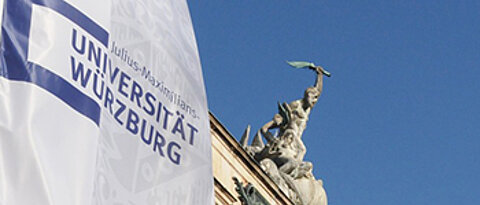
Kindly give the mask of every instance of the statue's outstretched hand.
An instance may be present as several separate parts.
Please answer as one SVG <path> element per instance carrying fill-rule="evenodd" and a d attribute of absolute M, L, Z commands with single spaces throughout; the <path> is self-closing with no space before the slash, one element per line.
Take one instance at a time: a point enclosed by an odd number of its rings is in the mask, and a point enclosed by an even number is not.
<path fill-rule="evenodd" d="M 315 66 L 315 70 L 317 73 L 318 74 L 323 74 L 327 76 L 328 77 L 332 76 L 331 75 L 331 73 L 330 73 L 323 68 L 324 67 L 319 66 Z"/>

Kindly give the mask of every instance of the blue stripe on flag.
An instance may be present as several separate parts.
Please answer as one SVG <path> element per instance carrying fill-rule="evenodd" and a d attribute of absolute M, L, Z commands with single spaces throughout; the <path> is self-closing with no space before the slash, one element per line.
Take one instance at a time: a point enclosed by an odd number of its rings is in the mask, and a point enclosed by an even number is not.
<path fill-rule="evenodd" d="M 0 76 L 12 80 L 32 83 L 48 91 L 63 101 L 71 107 L 94 122 L 98 127 L 100 119 L 100 106 L 92 99 L 86 95 L 62 78 L 43 67 L 27 61 L 28 43 L 30 29 L 32 8 L 32 2 L 36 4 L 50 8 L 54 10 L 77 24 L 88 32 L 108 48 L 108 32 L 88 17 L 75 8 L 63 1 L 57 0 L 5 0 L 4 5 L 2 28 L 2 34 L 0 54 Z"/>
<path fill-rule="evenodd" d="M 85 30 L 102 43 L 106 47 L 108 47 L 108 40 L 109 36 L 108 32 L 95 22 L 87 16 L 74 7 L 67 3 L 63 1 L 57 0 L 32 0 L 33 3 L 36 4 L 47 7 L 57 12 L 75 23 Z"/>
<path fill-rule="evenodd" d="M 68 82 L 62 78 L 45 68 L 41 66 L 37 65 L 33 63 L 28 63 L 27 67 L 30 72 L 30 82 L 31 82 L 43 88 L 53 94 L 77 111 L 81 113 L 95 122 L 95 124 L 99 125 L 100 113 L 100 106 L 91 98 L 80 91 Z"/>

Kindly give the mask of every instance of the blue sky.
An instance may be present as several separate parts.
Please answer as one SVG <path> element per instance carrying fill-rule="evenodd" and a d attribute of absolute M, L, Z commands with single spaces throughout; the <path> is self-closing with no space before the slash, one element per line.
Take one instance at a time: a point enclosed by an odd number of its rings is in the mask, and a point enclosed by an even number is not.
<path fill-rule="evenodd" d="M 323 66 L 333 74 L 331 78 L 325 79 L 323 94 L 311 114 L 307 129 L 303 136 L 307 149 L 306 160 L 314 162 L 314 175 L 324 180 L 330 204 L 441 204 L 480 204 L 480 61 L 480 1 L 346 1 L 342 0 L 330 1 L 220 1 L 216 0 L 202 1 L 189 0 L 189 5 L 200 53 L 210 109 L 238 139 L 248 123 L 254 132 L 277 113 L 276 103 L 299 99 L 307 87 L 313 85 L 315 75 L 311 71 L 294 69 L 285 64 L 285 60 L 308 60 Z"/>

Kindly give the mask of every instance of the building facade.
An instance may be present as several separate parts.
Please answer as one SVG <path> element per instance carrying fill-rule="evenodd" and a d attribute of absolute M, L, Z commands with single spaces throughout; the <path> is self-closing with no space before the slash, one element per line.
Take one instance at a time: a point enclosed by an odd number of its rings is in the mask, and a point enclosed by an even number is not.
<path fill-rule="evenodd" d="M 238 142 L 212 113 L 210 113 L 210 119 L 212 143 L 213 172 L 214 178 L 215 205 L 231 204 L 235 205 L 250 204 L 270 204 L 272 205 L 283 204 L 287 205 L 294 204 L 287 196 L 261 168 L 255 160 L 251 158 Z"/>

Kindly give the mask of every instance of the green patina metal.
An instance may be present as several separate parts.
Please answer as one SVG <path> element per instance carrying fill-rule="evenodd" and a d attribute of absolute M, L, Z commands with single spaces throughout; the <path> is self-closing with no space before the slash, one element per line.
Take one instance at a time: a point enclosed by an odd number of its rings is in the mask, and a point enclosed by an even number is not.
<path fill-rule="evenodd" d="M 320 66 L 316 66 L 315 64 L 311 62 L 299 61 L 285 61 L 291 66 L 297 68 L 306 68 L 310 69 L 315 70 L 324 74 L 325 76 L 330 77 L 331 77 L 331 73 L 327 71 Z"/>
<path fill-rule="evenodd" d="M 249 183 L 245 186 L 235 177 L 233 177 L 233 179 L 236 185 L 237 185 L 236 190 L 240 195 L 240 199 L 244 205 L 270 205 L 266 199 L 255 189 L 253 185 Z"/>

